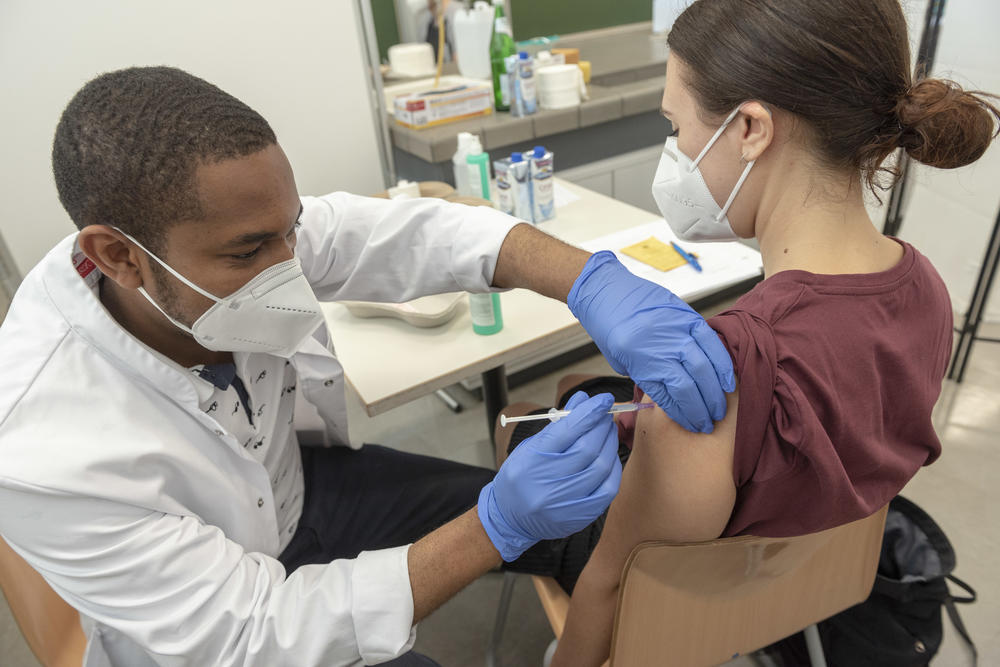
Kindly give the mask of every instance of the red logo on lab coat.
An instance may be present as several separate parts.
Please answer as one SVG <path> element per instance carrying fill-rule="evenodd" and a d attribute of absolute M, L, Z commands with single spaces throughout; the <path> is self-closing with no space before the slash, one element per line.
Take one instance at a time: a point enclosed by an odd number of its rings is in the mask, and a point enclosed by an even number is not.
<path fill-rule="evenodd" d="M 76 269 L 78 273 L 82 278 L 86 278 L 93 270 L 97 268 L 93 261 L 84 255 L 84 258 L 76 263 Z"/>

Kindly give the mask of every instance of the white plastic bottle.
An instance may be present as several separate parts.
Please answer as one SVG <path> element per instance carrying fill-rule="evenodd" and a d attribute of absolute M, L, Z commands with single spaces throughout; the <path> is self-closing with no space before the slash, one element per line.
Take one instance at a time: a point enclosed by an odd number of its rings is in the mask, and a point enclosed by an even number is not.
<path fill-rule="evenodd" d="M 673 8 L 670 0 L 653 0 L 652 11 L 652 29 L 654 34 L 663 34 L 668 32 L 671 24 L 671 13 Z"/>
<path fill-rule="evenodd" d="M 503 320 L 499 294 L 495 293 L 469 294 L 470 313 L 474 332 L 480 335 L 491 335 L 497 333 L 503 329 Z M 480 149 L 476 152 L 470 153 L 467 159 L 469 172 L 470 186 L 470 195 L 481 198 L 487 202 L 491 200 L 489 173 L 489 155 Z"/>
<path fill-rule="evenodd" d="M 468 156 L 482 153 L 482 146 L 478 136 L 467 132 L 462 132 L 457 135 L 458 144 L 457 149 L 452 159 L 456 190 L 461 196 L 480 196 L 480 189 L 477 183 L 471 183 L 469 165 L 467 160 Z"/>
<path fill-rule="evenodd" d="M 478 79 L 489 79 L 492 75 L 489 46 L 494 25 L 494 12 L 490 4 L 482 0 L 477 0 L 472 9 L 459 9 L 453 16 L 453 28 L 456 57 L 460 74 L 464 77 Z"/>

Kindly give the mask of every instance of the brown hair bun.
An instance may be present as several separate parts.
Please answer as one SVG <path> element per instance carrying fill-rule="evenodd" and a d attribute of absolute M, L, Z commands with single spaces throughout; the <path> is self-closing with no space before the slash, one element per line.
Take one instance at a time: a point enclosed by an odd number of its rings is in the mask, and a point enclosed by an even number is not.
<path fill-rule="evenodd" d="M 985 152 L 998 131 L 994 121 L 1000 121 L 1000 112 L 984 99 L 984 93 L 966 91 L 955 82 L 940 79 L 926 78 L 916 82 L 897 104 L 896 112 L 901 128 L 899 144 L 913 159 L 930 166 L 945 169 L 963 167 L 979 159 Z"/>

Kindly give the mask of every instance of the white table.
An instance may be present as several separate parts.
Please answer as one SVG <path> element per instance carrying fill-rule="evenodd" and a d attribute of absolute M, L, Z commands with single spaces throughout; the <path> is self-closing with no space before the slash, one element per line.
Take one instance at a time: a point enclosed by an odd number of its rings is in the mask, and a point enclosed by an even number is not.
<path fill-rule="evenodd" d="M 337 355 L 348 379 L 370 416 L 374 416 L 479 373 L 482 377 L 489 429 L 506 402 L 507 385 L 504 365 L 532 356 L 576 338 L 587 342 L 586 334 L 565 304 L 526 290 L 515 290 L 501 294 L 504 330 L 489 337 L 473 333 L 467 302 L 463 301 L 455 318 L 438 328 L 419 329 L 392 318 L 364 319 L 353 317 L 344 306 L 332 302 L 323 305 Z M 568 242 L 593 249 L 588 242 L 612 233 L 612 243 L 628 236 L 630 230 L 657 220 L 653 214 L 556 178 L 557 188 L 562 195 L 577 199 L 558 208 L 557 219 L 540 224 L 539 228 Z M 760 269 L 751 262 L 740 271 L 729 271 L 719 279 L 710 277 L 694 284 L 671 285 L 676 294 L 690 301 L 722 292 L 731 293 L 734 286 L 745 289 L 760 278 Z M 664 240 L 671 238 L 666 224 L 660 218 L 657 236 Z M 682 277 L 692 269 L 685 267 L 669 273 Z M 638 265 L 626 264 L 639 273 Z M 757 254 L 739 245 L 745 253 Z"/>

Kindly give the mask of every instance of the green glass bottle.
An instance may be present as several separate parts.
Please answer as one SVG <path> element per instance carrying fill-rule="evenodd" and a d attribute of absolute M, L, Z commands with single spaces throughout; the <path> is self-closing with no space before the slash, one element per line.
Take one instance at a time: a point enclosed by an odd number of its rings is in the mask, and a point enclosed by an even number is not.
<path fill-rule="evenodd" d="M 495 11 L 494 27 L 490 45 L 490 55 L 496 111 L 509 111 L 513 92 L 513 80 L 512 75 L 507 69 L 507 58 L 517 53 L 508 19 L 504 13 L 504 0 L 493 0 Z"/>

